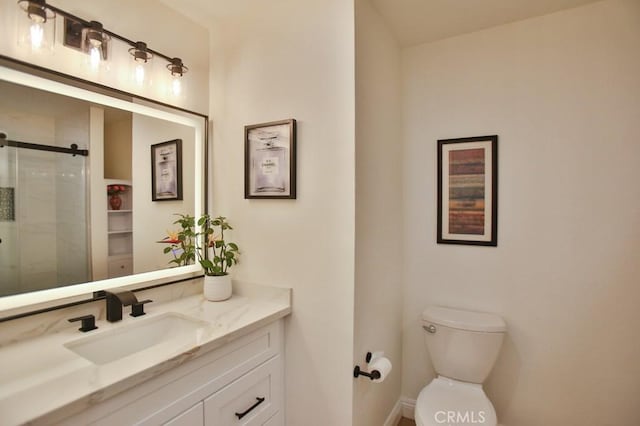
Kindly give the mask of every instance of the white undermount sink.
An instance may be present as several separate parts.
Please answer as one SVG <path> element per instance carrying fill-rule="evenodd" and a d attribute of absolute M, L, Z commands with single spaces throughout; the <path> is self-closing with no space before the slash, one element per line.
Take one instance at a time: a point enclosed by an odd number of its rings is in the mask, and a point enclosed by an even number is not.
<path fill-rule="evenodd" d="M 159 349 L 159 345 L 173 344 L 177 346 L 191 343 L 196 344 L 201 337 L 205 327 L 210 325 L 206 322 L 175 313 L 169 312 L 161 315 L 135 320 L 112 329 L 87 336 L 64 344 L 66 348 L 95 364 L 103 365 L 151 348 Z"/>

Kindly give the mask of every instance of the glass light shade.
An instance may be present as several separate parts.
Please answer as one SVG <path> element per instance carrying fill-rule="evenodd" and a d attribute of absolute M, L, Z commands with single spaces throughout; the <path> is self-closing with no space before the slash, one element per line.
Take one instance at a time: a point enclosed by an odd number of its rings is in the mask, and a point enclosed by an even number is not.
<path fill-rule="evenodd" d="M 180 97 L 182 94 L 182 77 L 178 75 L 174 76 L 172 76 L 171 81 L 171 92 L 173 96 Z"/>
<path fill-rule="evenodd" d="M 22 0 L 18 2 L 17 15 L 17 40 L 19 46 L 27 49 L 33 53 L 52 53 L 55 43 L 55 31 L 56 13 L 47 8 L 43 2 L 37 1 Z"/>
<path fill-rule="evenodd" d="M 134 47 L 130 48 L 128 51 L 132 58 L 131 63 L 131 78 L 135 87 L 140 88 L 144 88 L 151 85 L 151 77 L 153 66 L 152 61 L 153 55 L 148 51 L 146 43 L 142 42 L 137 42 Z"/>
<path fill-rule="evenodd" d="M 87 27 L 82 30 L 82 49 L 87 55 L 85 60 L 85 64 L 88 68 L 90 72 L 96 73 L 108 69 L 107 61 L 110 36 L 101 31 L 102 27 L 101 24 L 97 23 L 98 27 Z"/>
<path fill-rule="evenodd" d="M 167 68 L 171 74 L 169 91 L 170 95 L 176 98 L 181 98 L 184 94 L 184 81 L 183 76 L 189 70 L 182 62 L 181 58 L 173 58 L 167 66 Z"/>
<path fill-rule="evenodd" d="M 139 89 L 143 89 L 147 88 L 151 86 L 153 81 L 152 77 L 153 75 L 153 62 L 154 61 L 150 60 L 146 62 L 134 61 L 133 58 L 130 62 L 129 77 L 132 83 L 133 87 Z"/>

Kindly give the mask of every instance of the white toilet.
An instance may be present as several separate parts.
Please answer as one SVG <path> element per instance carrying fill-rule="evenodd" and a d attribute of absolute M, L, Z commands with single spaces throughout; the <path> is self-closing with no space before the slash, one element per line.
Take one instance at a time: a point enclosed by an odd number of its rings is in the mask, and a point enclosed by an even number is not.
<path fill-rule="evenodd" d="M 422 319 L 426 343 L 437 377 L 421 390 L 416 403 L 415 418 L 416 426 L 471 425 L 496 426 L 497 422 L 495 410 L 482 388 L 482 384 L 490 372 L 498 356 L 506 329 L 506 322 L 499 315 L 435 306 L 431 306 L 423 311 Z"/>

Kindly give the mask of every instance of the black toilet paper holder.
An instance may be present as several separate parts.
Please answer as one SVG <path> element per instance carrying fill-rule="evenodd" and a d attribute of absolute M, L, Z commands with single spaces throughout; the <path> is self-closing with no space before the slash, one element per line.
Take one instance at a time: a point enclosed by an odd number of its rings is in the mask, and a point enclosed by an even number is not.
<path fill-rule="evenodd" d="M 363 376 L 367 377 L 371 380 L 379 379 L 381 377 L 381 373 L 377 370 L 374 370 L 370 372 L 363 372 L 357 364 L 354 369 L 353 374 L 354 378 L 358 378 L 359 376 Z M 370 362 L 372 357 L 372 353 L 371 352 L 367 352 L 365 360 L 368 364 Z"/>
<path fill-rule="evenodd" d="M 356 365 L 354 369 L 354 370 L 353 374 L 355 378 L 362 376 L 368 377 L 372 380 L 378 379 L 382 376 L 378 370 L 373 370 L 373 371 L 369 373 L 361 371 L 359 366 Z"/>

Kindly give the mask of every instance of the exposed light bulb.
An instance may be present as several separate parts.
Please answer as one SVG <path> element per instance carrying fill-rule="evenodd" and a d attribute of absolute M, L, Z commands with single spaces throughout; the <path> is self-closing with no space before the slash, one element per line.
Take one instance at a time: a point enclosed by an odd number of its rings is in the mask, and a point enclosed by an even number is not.
<path fill-rule="evenodd" d="M 44 29 L 42 23 L 42 21 L 38 22 L 34 21 L 30 27 L 30 33 L 31 49 L 39 49 L 42 47 L 44 36 Z"/>
<path fill-rule="evenodd" d="M 180 76 L 174 76 L 172 79 L 172 85 L 171 83 L 172 91 L 172 92 L 174 96 L 178 96 L 180 95 L 182 91 L 182 87 L 181 78 Z"/>
<path fill-rule="evenodd" d="M 101 53 L 99 48 L 95 47 L 91 47 L 90 52 L 90 65 L 92 69 L 92 70 L 96 71 L 100 65 L 101 61 Z"/>
<path fill-rule="evenodd" d="M 145 72 L 144 65 L 140 63 L 137 63 L 135 67 L 135 80 L 137 84 L 142 85 L 144 82 L 145 76 Z"/>

